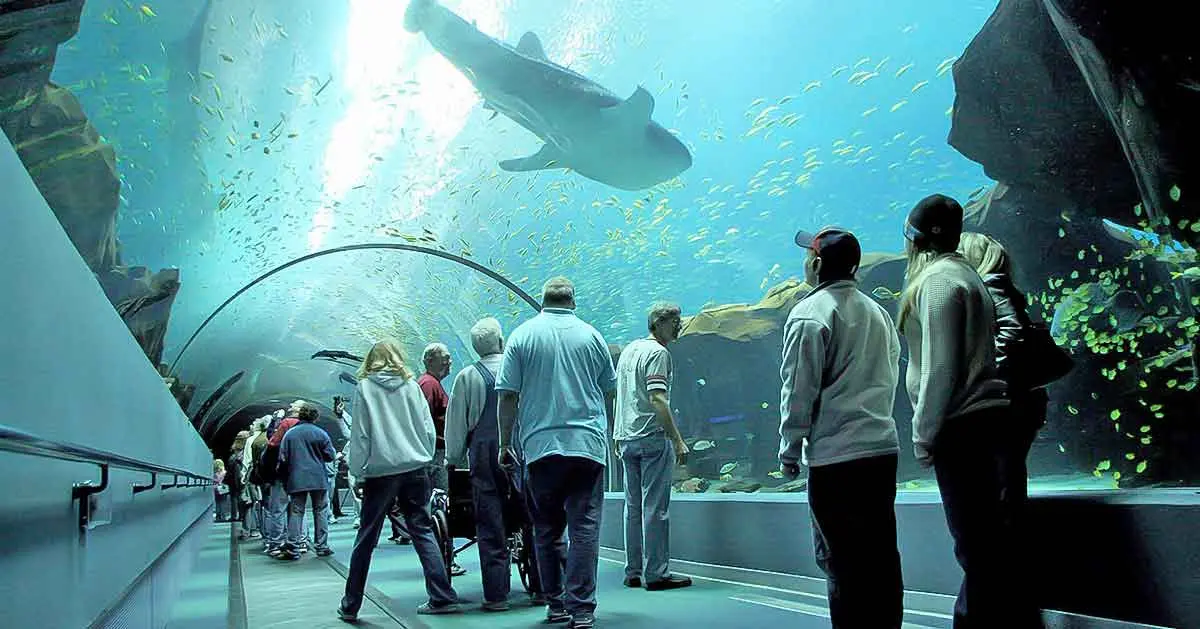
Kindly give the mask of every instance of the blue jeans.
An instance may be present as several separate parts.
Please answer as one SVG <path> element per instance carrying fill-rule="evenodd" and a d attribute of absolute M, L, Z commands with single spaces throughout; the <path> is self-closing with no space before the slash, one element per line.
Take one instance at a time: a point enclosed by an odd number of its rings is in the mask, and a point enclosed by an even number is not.
<path fill-rule="evenodd" d="M 361 606 L 372 555 L 379 538 L 386 515 L 393 502 L 398 502 L 423 571 L 430 604 L 436 606 L 457 602 L 458 597 L 451 585 L 446 567 L 433 532 L 429 507 L 432 490 L 428 468 L 423 468 L 409 472 L 361 480 L 363 495 L 360 523 L 351 557 L 345 592 L 340 606 L 343 611 L 357 613 Z"/>
<path fill-rule="evenodd" d="M 642 579 L 648 583 L 669 577 L 669 511 L 675 449 L 661 431 L 647 436 L 619 443 L 619 454 L 624 469 L 625 523 L 626 577 Z M 643 541 L 645 548 L 643 572 Z"/>
<path fill-rule="evenodd" d="M 533 501 L 532 509 L 539 576 L 551 610 L 564 610 L 573 617 L 593 614 L 596 606 L 595 593 L 598 564 L 599 530 L 603 498 L 604 464 L 586 458 L 552 455 L 528 463 L 528 482 Z M 568 538 L 564 571 L 561 540 L 565 529 Z"/>
<path fill-rule="evenodd" d="M 505 519 L 505 504 L 510 491 L 510 482 L 498 462 L 498 442 L 494 440 L 477 440 L 470 444 L 470 474 L 476 529 L 476 537 L 485 601 L 495 603 L 506 601 L 511 590 L 511 558 L 507 543 L 507 529 Z"/>
<path fill-rule="evenodd" d="M 276 548 L 281 547 L 285 540 L 285 528 L 287 519 L 288 505 L 290 500 L 282 482 L 276 481 L 269 486 L 263 532 L 265 542 L 269 547 Z"/>
<path fill-rule="evenodd" d="M 300 548 L 304 541 L 304 513 L 306 502 L 310 499 L 314 520 L 314 546 L 317 551 L 328 549 L 328 521 L 326 517 L 328 506 L 328 498 L 326 490 L 315 490 L 298 492 L 291 494 L 287 520 L 287 526 L 288 530 L 286 547 L 295 550 Z"/>

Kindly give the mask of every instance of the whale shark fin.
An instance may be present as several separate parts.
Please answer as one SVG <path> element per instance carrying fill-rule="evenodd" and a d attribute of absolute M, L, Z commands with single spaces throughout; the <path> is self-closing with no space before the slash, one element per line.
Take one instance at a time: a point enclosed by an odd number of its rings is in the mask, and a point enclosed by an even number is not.
<path fill-rule="evenodd" d="M 567 167 L 564 162 L 565 155 L 551 144 L 544 144 L 538 152 L 530 156 L 502 161 L 498 163 L 501 169 L 510 172 L 522 172 Z"/>
<path fill-rule="evenodd" d="M 624 101 L 609 109 L 613 114 L 621 119 L 636 124 L 644 124 L 649 121 L 653 113 L 655 102 L 653 96 L 643 86 L 639 86 L 632 95 Z"/>
<path fill-rule="evenodd" d="M 520 39 L 516 49 L 520 53 L 528 57 L 545 61 L 549 61 L 541 42 L 537 35 L 531 31 L 525 33 Z"/>

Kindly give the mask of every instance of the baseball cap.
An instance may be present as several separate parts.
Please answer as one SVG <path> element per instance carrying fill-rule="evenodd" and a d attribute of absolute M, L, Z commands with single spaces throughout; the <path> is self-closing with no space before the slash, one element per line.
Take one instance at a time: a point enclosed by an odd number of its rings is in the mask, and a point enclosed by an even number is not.
<path fill-rule="evenodd" d="M 941 250 L 951 251 L 957 248 L 962 231 L 963 209 L 957 201 L 945 195 L 935 194 L 926 197 L 917 203 L 909 214 L 904 227 L 904 234 L 907 239 L 917 244 L 930 244 Z"/>
<path fill-rule="evenodd" d="M 826 227 L 815 233 L 802 230 L 797 232 L 794 242 L 800 247 L 813 250 L 822 261 L 823 269 L 830 271 L 843 271 L 847 273 L 853 272 L 861 262 L 861 247 L 856 237 L 851 232 L 835 227 Z"/>

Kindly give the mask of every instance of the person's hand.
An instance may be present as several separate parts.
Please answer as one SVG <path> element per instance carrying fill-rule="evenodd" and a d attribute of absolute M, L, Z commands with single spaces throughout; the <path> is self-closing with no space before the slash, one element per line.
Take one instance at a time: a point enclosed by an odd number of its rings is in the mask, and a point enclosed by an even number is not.
<path fill-rule="evenodd" d="M 689 450 L 685 442 L 681 439 L 674 441 L 675 457 L 677 466 L 685 466 L 687 461 L 687 457 Z"/>
<path fill-rule="evenodd" d="M 501 468 L 511 472 L 516 466 L 516 459 L 515 454 L 510 447 L 502 445 L 499 450 L 498 457 L 498 463 Z"/>
<path fill-rule="evenodd" d="M 917 461 L 920 466 L 925 469 L 931 468 L 933 464 L 933 456 L 929 449 L 919 445 L 914 444 L 914 453 Z"/>
<path fill-rule="evenodd" d="M 800 470 L 799 464 L 795 463 L 781 463 L 779 469 L 780 473 L 784 476 L 784 478 L 790 481 L 795 479 L 799 476 Z"/>

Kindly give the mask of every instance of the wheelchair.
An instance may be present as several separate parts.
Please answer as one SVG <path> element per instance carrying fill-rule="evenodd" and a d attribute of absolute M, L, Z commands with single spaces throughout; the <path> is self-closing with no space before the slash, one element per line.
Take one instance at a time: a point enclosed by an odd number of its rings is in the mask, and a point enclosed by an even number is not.
<path fill-rule="evenodd" d="M 431 512 L 434 534 L 446 565 L 451 566 L 458 554 L 477 543 L 472 490 L 469 470 L 452 469 L 449 475 L 449 493 L 435 488 L 431 499 Z M 515 564 L 523 587 L 528 594 L 535 594 L 533 572 L 536 568 L 533 552 L 533 535 L 532 524 L 527 514 L 524 498 L 510 476 L 510 492 L 504 506 L 504 518 L 507 531 L 507 544 L 511 562 Z M 458 547 L 454 545 L 454 539 L 468 539 L 466 543 Z"/>

